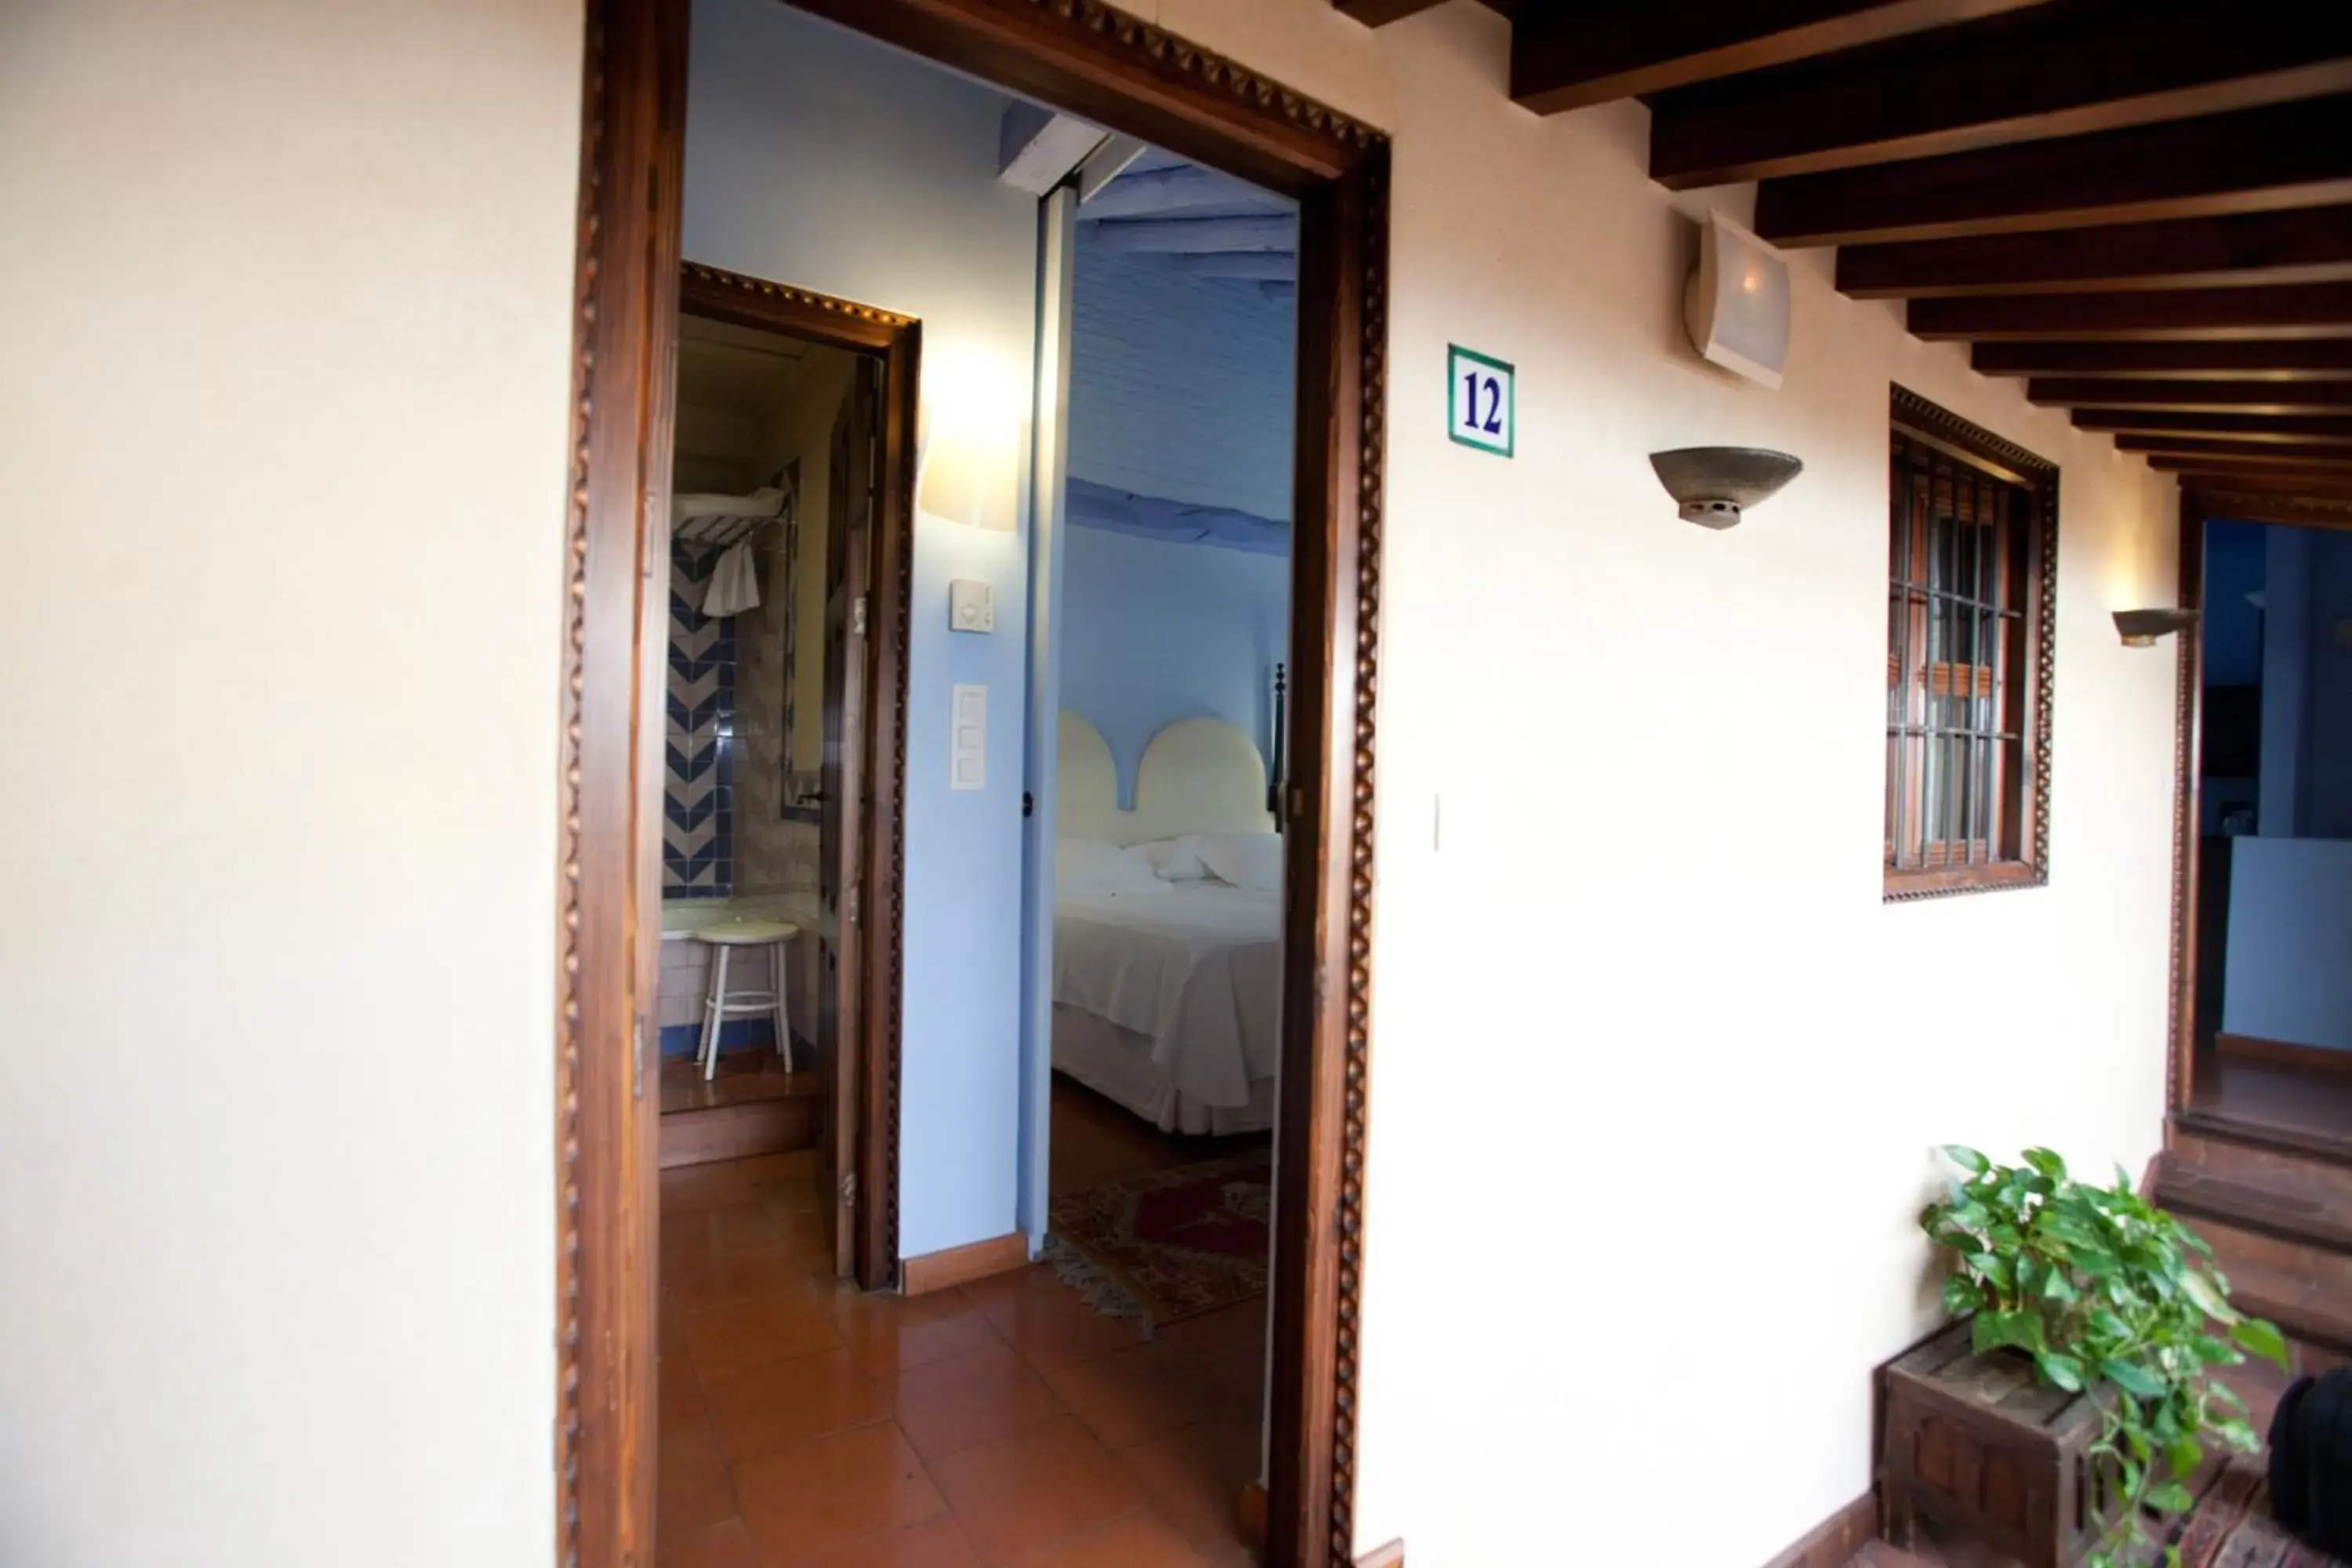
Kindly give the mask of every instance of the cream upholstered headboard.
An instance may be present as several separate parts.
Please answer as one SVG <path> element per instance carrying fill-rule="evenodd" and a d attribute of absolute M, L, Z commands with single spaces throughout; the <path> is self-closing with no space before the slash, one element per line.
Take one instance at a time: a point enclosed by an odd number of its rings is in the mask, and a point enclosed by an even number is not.
<path fill-rule="evenodd" d="M 1119 808 L 1116 768 L 1108 743 L 1089 721 L 1066 709 L 1060 712 L 1056 786 L 1057 835 L 1065 838 L 1097 838 L 1126 846 L 1193 833 L 1273 832 L 1275 824 L 1265 806 L 1266 772 L 1260 752 L 1241 730 L 1218 719 L 1196 718 L 1177 721 L 1159 731 L 1146 746 L 1138 769 L 1135 808 Z"/>

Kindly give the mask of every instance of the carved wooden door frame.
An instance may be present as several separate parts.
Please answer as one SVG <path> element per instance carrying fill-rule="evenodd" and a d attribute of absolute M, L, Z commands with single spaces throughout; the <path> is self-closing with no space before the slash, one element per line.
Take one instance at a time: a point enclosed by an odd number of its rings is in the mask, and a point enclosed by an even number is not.
<path fill-rule="evenodd" d="M 1295 735 L 1286 821 L 1285 994 L 1275 1225 L 1268 1561 L 1276 1568 L 1351 1565 L 1370 1073 L 1376 691 L 1384 489 L 1389 144 L 1382 133 L 1097 0 L 803 0 L 802 8 L 1298 199 L 1300 252 L 1290 668 Z M 557 1153 L 559 1185 L 559 1563 L 590 1568 L 646 1568 L 653 1545 L 656 1173 L 651 1131 L 658 1103 L 641 1039 L 648 1032 L 658 948 L 659 774 L 666 606 L 651 601 L 669 481 L 688 8 L 683 0 L 588 0 L 564 644 Z M 874 1138 L 873 1210 L 887 1215 L 895 1255 L 898 964 L 870 964 L 889 1020 L 872 1070 L 887 1074 L 891 1112 Z M 896 690 L 903 733 L 904 660 L 875 684 L 876 701 Z M 901 860 L 868 900 L 896 908 Z M 871 854 L 899 843 L 897 821 L 877 825 Z"/>

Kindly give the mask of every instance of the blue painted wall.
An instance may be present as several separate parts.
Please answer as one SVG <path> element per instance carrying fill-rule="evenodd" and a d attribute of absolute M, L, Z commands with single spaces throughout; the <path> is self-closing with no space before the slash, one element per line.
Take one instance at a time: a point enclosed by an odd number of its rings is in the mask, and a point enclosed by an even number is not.
<path fill-rule="evenodd" d="M 1289 289 L 1185 275 L 1170 258 L 1102 252 L 1082 226 L 1077 242 L 1072 321 L 1069 471 L 1074 479 L 1166 501 L 1245 512 L 1286 529 L 1290 514 L 1296 306 Z M 1178 718 L 1212 715 L 1237 725 L 1265 746 L 1270 726 L 1269 678 L 1273 663 L 1286 658 L 1288 558 L 1205 543 L 1179 543 L 1090 527 L 1088 510 L 1073 501 L 1061 592 L 1061 700 L 1101 729 L 1119 766 L 1122 799 L 1131 800 L 1135 767 L 1151 733 Z"/>
<path fill-rule="evenodd" d="M 1174 543 L 1075 526 L 1065 536 L 1062 600 L 1061 704 L 1086 716 L 1104 733 L 1118 767 L 1122 804 L 1131 804 L 1136 765 L 1151 733 L 1179 718 L 1209 716 L 1233 722 L 1267 749 L 1270 726 L 1268 683 L 1273 664 L 1286 658 L 1289 562 L 1284 558 L 1202 544 Z"/>
<path fill-rule="evenodd" d="M 696 0 L 687 123 L 684 247 L 688 258 L 901 310 L 923 322 L 922 409 L 911 614 L 901 1119 L 901 1255 L 918 1257 L 1014 1230 L 1019 1100 L 1021 817 L 1026 569 L 1024 471 L 1035 300 L 1036 200 L 995 180 L 1002 94 L 763 0 Z M 990 689 L 988 787 L 963 794 L 949 790 L 950 689 L 961 682 Z M 983 637 L 948 630 L 948 584 L 961 576 L 992 584 L 998 630 Z"/>
<path fill-rule="evenodd" d="M 1119 803 L 1135 804 L 1136 766 L 1151 734 L 1176 721 L 1207 716 L 1238 726 L 1265 750 L 1271 721 L 1266 685 L 1276 661 L 1289 658 L 1289 561 L 1213 545 L 1181 545 L 1093 529 L 1071 529 L 1063 540 L 1063 598 L 1061 602 L 1061 704 L 1095 721 L 1119 767 Z"/>
<path fill-rule="evenodd" d="M 1295 318 L 1291 294 L 1244 281 L 1191 278 L 1167 258 L 1103 253 L 1082 227 L 1077 243 L 1073 321 L 1069 473 L 1131 493 L 1243 510 L 1280 521 L 1290 519 Z"/>
<path fill-rule="evenodd" d="M 2352 1050 L 2352 964 L 2346 963 L 2347 932 L 2352 931 L 2352 840 L 2265 837 L 2239 838 L 2234 847 L 2222 1026 L 2231 1033 L 2301 1045 Z"/>

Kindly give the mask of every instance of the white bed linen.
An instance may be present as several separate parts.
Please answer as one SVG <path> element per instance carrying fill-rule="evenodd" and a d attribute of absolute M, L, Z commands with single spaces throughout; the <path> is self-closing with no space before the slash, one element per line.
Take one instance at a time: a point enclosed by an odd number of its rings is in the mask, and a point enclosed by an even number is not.
<path fill-rule="evenodd" d="M 1171 884 L 1163 892 L 1099 897 L 1075 896 L 1056 900 L 1054 952 L 1054 1002 L 1094 1015 L 1150 1041 L 1151 1060 L 1179 1095 L 1202 1106 L 1238 1108 L 1250 1103 L 1254 1080 L 1272 1079 L 1278 1069 L 1281 923 L 1279 896 L 1209 882 Z"/>
<path fill-rule="evenodd" d="M 1150 1059 L 1151 1041 L 1076 1007 L 1055 1006 L 1052 1015 L 1053 1068 L 1119 1105 L 1162 1131 L 1185 1135 L 1222 1137 L 1268 1131 L 1276 1121 L 1277 1079 L 1269 1077 L 1254 1081 L 1248 1104 L 1240 1108 L 1203 1106 L 1177 1092 Z"/>

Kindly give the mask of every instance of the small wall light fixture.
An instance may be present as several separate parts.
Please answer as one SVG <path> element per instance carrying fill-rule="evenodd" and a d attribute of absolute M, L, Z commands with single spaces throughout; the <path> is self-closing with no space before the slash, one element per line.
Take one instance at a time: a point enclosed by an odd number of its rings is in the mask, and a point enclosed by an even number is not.
<path fill-rule="evenodd" d="M 2114 619 L 2124 646 L 2134 647 L 2152 647 L 2162 637 L 2194 627 L 2199 618 L 2197 610 L 2184 608 L 2151 608 L 2114 612 Z"/>
<path fill-rule="evenodd" d="M 1800 458 L 1785 453 L 1763 449 L 1728 447 L 1684 448 L 1654 453 L 1649 459 L 1662 484 L 1679 504 L 1681 518 L 1711 529 L 1726 530 L 1740 521 L 1746 507 L 1757 505 L 1777 493 L 1803 468 Z"/>

